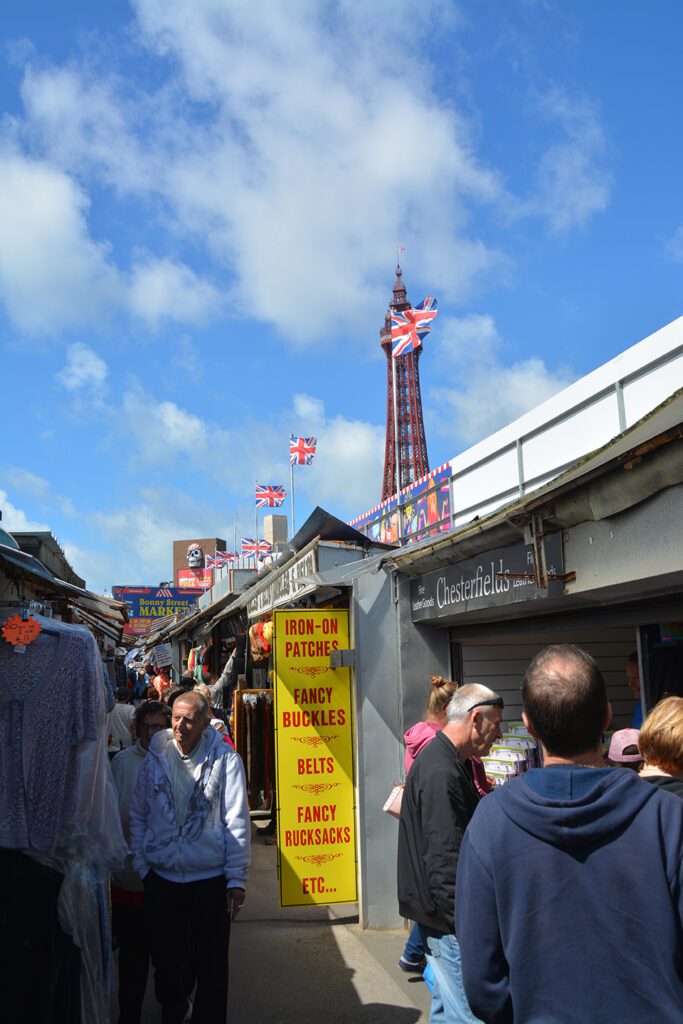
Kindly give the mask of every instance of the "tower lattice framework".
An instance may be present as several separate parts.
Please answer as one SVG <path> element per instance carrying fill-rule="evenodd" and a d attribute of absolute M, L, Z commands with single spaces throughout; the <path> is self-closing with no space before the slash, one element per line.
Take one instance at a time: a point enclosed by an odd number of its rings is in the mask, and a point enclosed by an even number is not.
<path fill-rule="evenodd" d="M 398 440 L 399 490 L 430 472 L 423 418 L 419 371 L 419 361 L 422 350 L 421 346 L 395 359 L 392 354 L 390 313 L 386 314 L 384 326 L 380 332 L 380 342 L 387 359 L 387 405 L 385 455 L 381 502 L 395 494 L 397 486 L 393 374 L 396 373 L 396 392 Z M 398 264 L 390 309 L 401 311 L 410 308 L 400 266 Z"/>

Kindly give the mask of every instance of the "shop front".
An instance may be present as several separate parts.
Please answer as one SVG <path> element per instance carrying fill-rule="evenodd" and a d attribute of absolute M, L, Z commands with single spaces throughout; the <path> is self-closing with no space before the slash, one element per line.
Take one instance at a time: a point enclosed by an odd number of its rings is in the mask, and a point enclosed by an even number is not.
<path fill-rule="evenodd" d="M 350 603 L 353 579 L 387 550 L 321 509 L 316 509 L 278 560 L 262 572 L 237 598 L 204 622 L 205 634 L 246 622 L 246 665 L 231 695 L 233 738 L 245 765 L 250 809 L 266 833 L 277 829 L 281 905 L 286 906 L 356 902 L 357 895 L 357 867 L 353 668 L 348 656 L 351 645 Z"/>
<path fill-rule="evenodd" d="M 383 557 L 380 571 L 363 575 L 354 585 L 353 610 L 358 689 L 359 819 L 361 874 L 361 922 L 367 927 L 384 927 L 398 924 L 394 874 L 386 869 L 396 855 L 396 823 L 380 810 L 392 782 L 403 779 L 403 731 L 422 718 L 431 673 L 489 686 L 504 696 L 507 721 L 521 718 L 520 683 L 527 664 L 539 650 L 550 643 L 575 643 L 592 653 L 605 677 L 616 729 L 630 725 L 638 702 L 645 713 L 665 693 L 683 693 L 683 399 L 680 392 L 639 424 L 544 487 L 485 518 L 439 538 Z M 642 684 L 639 702 L 627 684 L 626 659 L 636 651 Z"/>

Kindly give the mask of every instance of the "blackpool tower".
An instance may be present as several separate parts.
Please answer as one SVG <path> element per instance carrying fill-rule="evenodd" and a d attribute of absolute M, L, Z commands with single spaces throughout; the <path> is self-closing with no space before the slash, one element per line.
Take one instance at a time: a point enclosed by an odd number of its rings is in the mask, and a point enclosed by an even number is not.
<path fill-rule="evenodd" d="M 395 359 L 392 357 L 391 322 L 389 311 L 379 337 L 387 359 L 387 405 L 385 454 L 381 502 L 397 493 L 397 482 L 400 490 L 428 473 L 429 467 L 422 409 L 419 372 L 419 360 L 422 350 L 421 345 Z M 410 308 L 402 278 L 401 266 L 397 265 L 390 309 L 399 312 Z M 397 481 L 395 431 L 397 427 L 398 433 L 398 461 L 399 477 Z M 394 413 L 394 393 L 396 397 L 397 414 Z M 396 373 L 395 391 L 393 377 Z"/>

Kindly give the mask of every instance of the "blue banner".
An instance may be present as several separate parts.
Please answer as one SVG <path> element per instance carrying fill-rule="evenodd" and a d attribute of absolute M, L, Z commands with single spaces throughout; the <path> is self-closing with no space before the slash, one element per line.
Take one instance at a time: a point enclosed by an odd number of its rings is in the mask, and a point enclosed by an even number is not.
<path fill-rule="evenodd" d="M 149 632 L 160 619 L 170 615 L 183 615 L 193 608 L 199 596 L 204 593 L 203 589 L 174 588 L 168 587 L 113 586 L 112 593 L 114 599 L 126 603 L 130 621 L 124 628 L 124 634 L 140 636 Z"/>

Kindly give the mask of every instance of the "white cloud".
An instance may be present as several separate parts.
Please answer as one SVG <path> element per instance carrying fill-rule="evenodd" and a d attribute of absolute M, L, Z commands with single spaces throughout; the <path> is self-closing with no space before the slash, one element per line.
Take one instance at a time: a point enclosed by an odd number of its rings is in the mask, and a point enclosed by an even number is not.
<path fill-rule="evenodd" d="M 188 384 L 195 386 L 201 383 L 205 378 L 207 368 L 203 357 L 199 349 L 188 335 L 183 335 L 177 341 L 175 348 L 171 355 L 171 366 L 180 372 L 185 388 Z"/>
<path fill-rule="evenodd" d="M 115 585 L 153 585 L 172 578 L 172 545 L 174 540 L 194 537 L 223 536 L 226 516 L 205 500 L 195 501 L 169 488 L 150 488 L 140 492 L 135 503 L 127 507 L 118 507 L 106 513 L 93 513 L 92 524 L 97 531 L 97 550 L 88 550 L 81 564 L 88 580 L 97 584 L 98 589 Z M 120 554 L 114 559 L 106 555 L 106 551 L 116 551 Z M 104 559 L 100 559 L 99 549 L 105 552 Z"/>
<path fill-rule="evenodd" d="M 42 146 L 54 163 L 68 170 L 94 170 L 111 187 L 118 190 L 147 189 L 145 174 L 151 171 L 149 155 L 144 153 L 144 143 L 136 138 L 129 123 L 129 113 L 115 101 L 113 90 L 125 83 L 100 76 L 93 67 L 32 65 L 29 54 L 21 89 L 26 115 L 25 133 L 30 143 Z M 145 116 L 141 109 L 136 116 Z M 134 102 L 130 92 L 128 102 Z"/>
<path fill-rule="evenodd" d="M 53 332 L 64 327 L 91 322 L 115 301 L 117 288 L 116 275 L 109 263 L 107 248 L 90 239 L 85 216 L 90 203 L 84 191 L 64 173 L 46 163 L 30 159 L 6 148 L 0 150 L 0 298 L 13 322 L 28 333 Z"/>
<path fill-rule="evenodd" d="M 258 5 L 242 0 L 136 0 L 136 23 L 126 42 L 138 46 L 136 69 L 149 56 L 154 73 L 127 78 L 93 55 L 58 67 L 37 63 L 29 53 L 22 89 L 26 115 L 14 134 L 48 161 L 42 172 L 61 176 L 73 221 L 60 247 L 70 254 L 94 250 L 95 262 L 85 261 L 100 287 L 86 290 L 91 308 L 103 310 L 105 297 L 152 327 L 165 318 L 198 323 L 223 308 L 273 324 L 296 345 L 341 332 L 361 336 L 383 307 L 390 255 L 400 240 L 420 268 L 419 282 L 454 305 L 465 301 L 508 261 L 493 245 L 475 233 L 470 219 L 478 207 L 493 206 L 501 217 L 541 217 L 555 234 L 583 225 L 609 203 L 608 149 L 596 105 L 555 87 L 535 98 L 533 117 L 546 123 L 554 137 L 538 158 L 533 193 L 522 198 L 507 192 L 497 169 L 486 165 L 476 152 L 480 125 L 459 97 L 439 95 L 426 49 L 430 36 L 458 26 L 458 11 L 441 0 L 362 5 L 353 0 Z M 172 234 L 174 244 L 215 260 L 226 279 L 219 289 L 190 266 L 159 252 L 137 259 L 129 270 L 115 268 L 85 229 L 86 182 L 139 202 L 141 215 Z M 53 319 L 88 321 L 88 303 L 77 309 L 73 301 L 82 278 L 66 261 L 62 276 L 69 287 L 54 291 L 63 308 L 39 316 L 17 284 L 6 300 L 15 322 L 41 330 Z M 16 275 L 33 295 L 21 269 Z M 40 233 L 32 247 L 40 252 Z"/>
<path fill-rule="evenodd" d="M 232 273 L 232 310 L 271 322 L 298 344 L 336 329 L 359 330 L 375 320 L 386 299 L 384 280 L 397 239 L 415 253 L 430 288 L 460 299 L 498 262 L 498 255 L 468 231 L 468 205 L 495 202 L 502 192 L 496 173 L 478 162 L 467 121 L 435 92 L 419 41 L 449 14 L 443 4 L 405 5 L 405 22 L 392 6 L 392 46 L 386 48 L 386 9 L 359 8 L 349 0 L 334 4 L 260 5 L 256 21 L 251 4 L 208 0 L 200 5 L 178 0 L 137 3 L 138 42 L 162 56 L 167 77 L 155 93 L 89 67 L 28 68 L 23 87 L 27 137 L 71 174 L 90 175 L 123 192 L 164 204 L 163 219 L 182 239 L 200 243 Z M 145 279 L 133 292 L 133 307 L 152 318 L 183 305 L 174 298 L 173 264 L 159 263 L 166 283 Z M 208 285 L 192 281 L 184 274 L 182 288 L 203 313 L 217 298 Z M 400 146 L 400 160 L 392 157 L 402 138 L 421 142 Z M 424 224 L 430 225 L 427 245 Z"/>
<path fill-rule="evenodd" d="M 247 523 L 253 515 L 253 503 L 244 497 L 253 493 L 254 482 L 289 485 L 288 441 L 291 433 L 318 436 L 318 453 L 312 465 L 294 469 L 296 493 L 313 503 L 326 503 L 330 511 L 342 516 L 355 514 L 380 490 L 384 450 L 384 427 L 373 423 L 326 414 L 324 403 L 317 397 L 300 393 L 293 396 L 291 406 L 274 418 L 243 420 L 225 430 L 201 415 L 170 401 L 158 401 L 136 383 L 125 392 L 121 406 L 111 406 L 110 417 L 115 444 L 125 443 L 132 472 L 147 472 L 159 469 L 168 474 L 185 470 L 188 479 L 199 489 L 210 481 L 210 494 L 229 493 L 235 510 L 247 509 Z M 169 497 L 170 506 L 177 506 L 181 496 Z"/>
<path fill-rule="evenodd" d="M 308 432 L 319 425 L 324 419 L 325 413 L 325 409 L 323 401 L 303 393 L 294 394 L 293 403 L 293 408 L 294 416 L 298 424 L 300 424 L 294 432 L 300 436 L 304 433 L 309 436 Z"/>
<path fill-rule="evenodd" d="M 570 384 L 576 378 L 567 367 L 550 370 L 540 358 L 532 358 L 505 364 L 501 357 L 502 342 L 492 317 L 474 314 L 460 319 L 443 317 L 435 358 L 441 368 L 442 378 L 440 385 L 429 390 L 431 428 L 452 439 L 454 453 L 477 442 L 528 411 Z"/>
<path fill-rule="evenodd" d="M 674 262 L 683 263 L 683 226 L 679 226 L 670 239 L 665 242 L 665 250 L 667 254 Z"/>
<path fill-rule="evenodd" d="M 175 462 L 187 464 L 189 474 L 192 467 L 199 467 L 203 464 L 208 448 L 208 441 L 210 429 L 201 417 L 171 401 L 158 401 L 136 384 L 124 393 L 120 411 L 113 410 L 116 429 L 125 438 L 134 463 L 143 466 L 165 466 Z"/>
<path fill-rule="evenodd" d="M 88 396 L 94 399 L 98 398 L 104 390 L 108 374 L 108 367 L 105 361 L 87 345 L 78 341 L 68 346 L 66 366 L 55 376 L 58 381 L 68 392 L 87 392 Z"/>
<path fill-rule="evenodd" d="M 85 324 L 96 326 L 120 309 L 155 326 L 163 317 L 184 323 L 202 322 L 219 309 L 221 294 L 182 263 L 165 258 L 138 257 L 127 274 L 113 262 L 108 246 L 91 238 L 88 222 L 90 199 L 82 186 L 61 169 L 44 160 L 36 160 L 0 143 L 0 299 L 13 323 L 30 334 L 54 334 L 64 329 Z"/>
<path fill-rule="evenodd" d="M 156 326 L 161 319 L 168 318 L 180 323 L 200 323 L 218 310 L 221 300 L 219 291 L 207 282 L 202 280 L 188 267 L 170 260 L 148 257 L 133 264 L 130 277 L 129 302 L 132 313 L 146 321 L 151 326 Z"/>
<path fill-rule="evenodd" d="M 2 511 L 2 518 L 0 521 L 0 527 L 8 532 L 37 531 L 46 531 L 50 529 L 49 525 L 31 519 L 24 511 L 10 501 L 7 491 L 0 489 L 0 511 Z"/>
<path fill-rule="evenodd" d="M 539 98 L 540 115 L 560 129 L 561 137 L 548 147 L 540 159 L 534 195 L 521 205 L 521 212 L 544 218 L 553 232 L 560 233 L 585 225 L 590 218 L 606 209 L 610 199 L 612 176 L 606 164 L 607 146 L 597 107 L 587 100 L 572 98 L 558 87 Z"/>
<path fill-rule="evenodd" d="M 70 499 L 56 493 L 48 480 L 20 467 L 10 467 L 3 473 L 7 482 L 16 492 L 29 496 L 40 504 L 44 508 L 55 506 L 64 515 L 72 517 L 76 514 L 75 507 Z"/>
<path fill-rule="evenodd" d="M 311 466 L 294 468 L 296 491 L 304 493 L 311 503 L 320 504 L 331 512 L 343 518 L 355 515 L 374 502 L 373 497 L 381 491 L 385 436 L 384 427 L 360 420 L 350 420 L 340 415 L 328 418 L 323 401 L 315 397 L 300 393 L 293 397 L 293 415 L 290 421 L 297 425 L 291 432 L 304 436 L 316 435 L 318 439 L 317 453 Z"/>
<path fill-rule="evenodd" d="M 311 500 L 342 518 L 351 517 L 360 513 L 380 500 L 385 442 L 385 427 L 337 416 L 325 422 L 323 439 L 319 441 L 318 454 L 311 468 L 310 482 L 306 480 L 306 492 Z"/>

